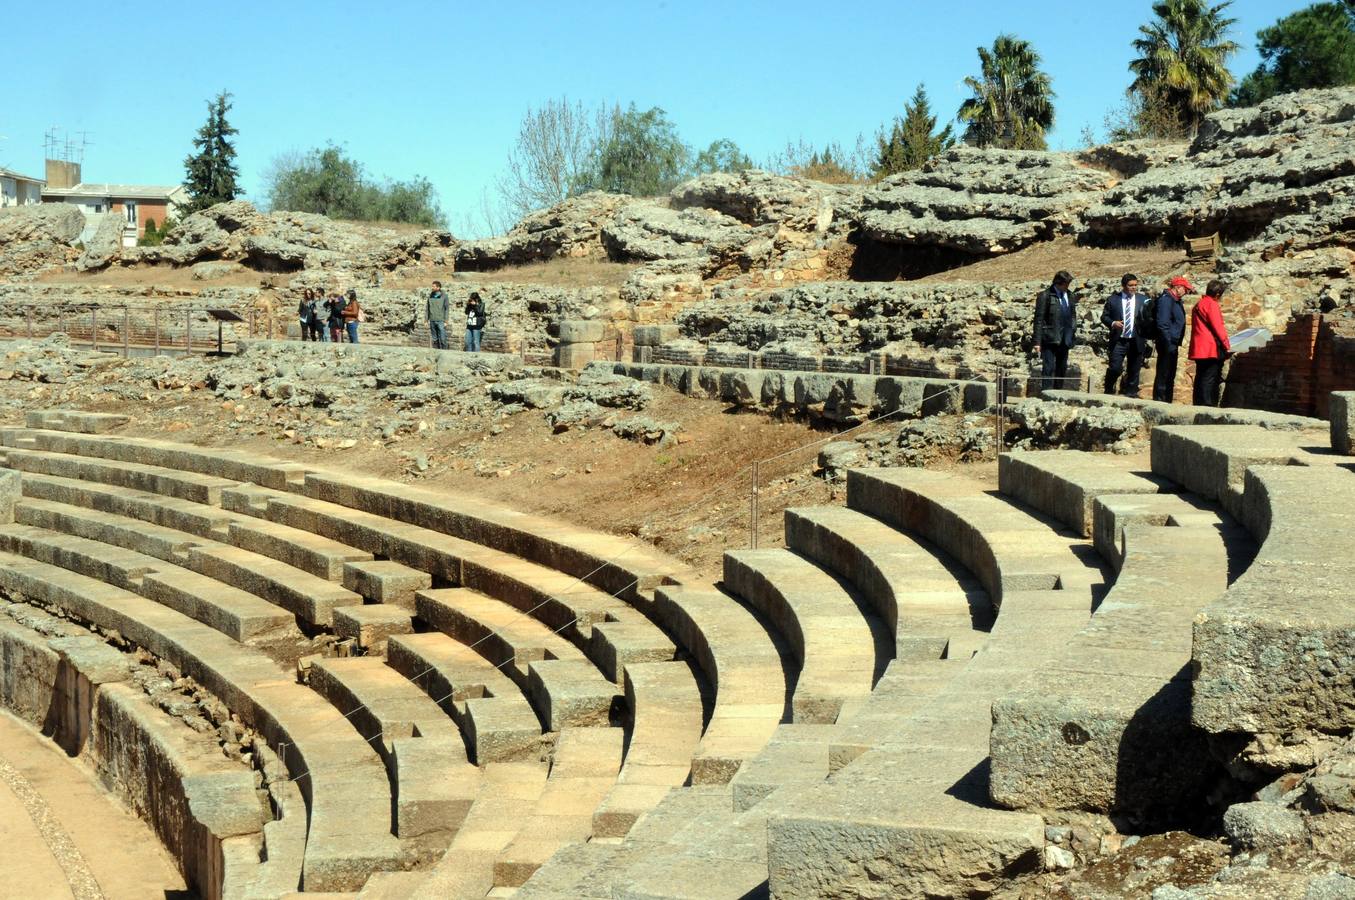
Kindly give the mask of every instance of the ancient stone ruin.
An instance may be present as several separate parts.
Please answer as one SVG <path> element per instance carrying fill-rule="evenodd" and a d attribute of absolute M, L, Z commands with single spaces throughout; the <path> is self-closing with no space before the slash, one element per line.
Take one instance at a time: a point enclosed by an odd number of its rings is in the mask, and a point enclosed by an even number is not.
<path fill-rule="evenodd" d="M 1348 548 L 1355 493 L 1355 364 L 1351 363 L 1355 90 L 1300 93 L 1210 118 L 1192 145 L 1117 145 L 1074 154 L 950 150 L 922 171 L 865 186 L 824 185 L 757 172 L 703 176 L 658 199 L 588 194 L 527 217 L 503 237 L 463 242 L 444 232 L 399 232 L 229 203 L 187 218 L 160 248 L 75 248 L 79 223 L 60 205 L 1 215 L 0 494 L 0 776 L 14 796 L 15 841 L 33 841 L 32 881 L 82 897 L 136 896 L 96 848 L 151 852 L 142 875 L 205 898 L 716 898 L 1355 897 L 1355 578 Z M 1228 324 L 1269 327 L 1272 341 L 1234 359 L 1222 408 L 1094 394 L 1106 353 L 1097 309 L 1126 257 L 1158 261 L 1145 284 L 1179 273 L 1229 279 Z M 1027 253 L 1045 265 L 1062 251 L 1085 260 L 1076 384 L 1041 385 L 1028 347 L 1031 300 L 1048 277 L 1012 267 Z M 427 349 L 417 305 L 431 277 L 485 295 L 495 333 L 482 354 Z M 357 285 L 371 310 L 362 345 L 287 340 L 296 290 Z M 208 305 L 245 311 L 222 356 L 157 354 Z M 36 773 L 5 762 L 22 742 L 85 796 L 91 818 L 136 814 L 95 840 Z M 593 513 L 604 497 L 551 486 L 632 464 L 626 488 L 647 511 L 643 522 Z M 698 456 L 747 451 L 753 480 L 691 486 Z M 1208 264 L 1187 264 L 1177 240 L 1218 230 L 1226 252 Z M 701 507 L 675 537 L 661 523 L 694 495 Z M 592 267 L 586 284 L 542 278 L 573 265 Z M 513 495 L 496 485 L 541 475 Z"/>

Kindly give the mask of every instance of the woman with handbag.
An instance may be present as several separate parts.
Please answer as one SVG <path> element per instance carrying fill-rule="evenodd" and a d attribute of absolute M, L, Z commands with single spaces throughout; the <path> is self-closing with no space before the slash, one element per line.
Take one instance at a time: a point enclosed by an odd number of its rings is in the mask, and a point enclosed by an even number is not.
<path fill-rule="evenodd" d="M 1231 354 L 1229 339 L 1221 312 L 1220 301 L 1228 287 L 1222 280 L 1214 279 L 1208 283 L 1204 294 L 1192 309 L 1189 357 L 1196 365 L 1192 403 L 1199 406 L 1219 406 L 1222 365 Z"/>
<path fill-rule="evenodd" d="M 358 302 L 356 291 L 351 288 L 347 293 L 347 304 L 343 307 L 342 315 L 350 344 L 359 344 L 359 333 L 358 329 L 359 323 L 365 321 L 365 314 Z"/>

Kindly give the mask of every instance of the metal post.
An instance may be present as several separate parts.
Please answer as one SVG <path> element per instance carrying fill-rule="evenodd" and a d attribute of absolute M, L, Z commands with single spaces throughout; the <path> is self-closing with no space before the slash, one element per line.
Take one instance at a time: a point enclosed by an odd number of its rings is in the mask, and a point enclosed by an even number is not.
<path fill-rule="evenodd" d="M 160 348 L 160 310 L 157 305 L 153 310 L 154 342 L 155 354 L 159 356 Z"/>
<path fill-rule="evenodd" d="M 124 305 L 123 332 L 123 348 L 124 358 L 130 357 L 130 321 L 129 308 Z"/>
<path fill-rule="evenodd" d="M 1003 422 L 1004 416 L 1005 370 L 999 367 L 996 372 L 997 382 L 997 389 L 995 397 L 996 404 L 995 439 L 995 459 L 1001 455 L 1004 441 L 1004 431 Z"/>
<path fill-rule="evenodd" d="M 91 334 L 92 350 L 97 351 L 98 347 L 97 326 L 97 307 L 91 309 L 91 323 L 92 321 Z"/>
<path fill-rule="evenodd" d="M 760 465 L 759 461 L 754 461 L 751 468 L 750 511 L 750 549 L 757 549 L 758 543 L 759 511 L 759 497 Z"/>

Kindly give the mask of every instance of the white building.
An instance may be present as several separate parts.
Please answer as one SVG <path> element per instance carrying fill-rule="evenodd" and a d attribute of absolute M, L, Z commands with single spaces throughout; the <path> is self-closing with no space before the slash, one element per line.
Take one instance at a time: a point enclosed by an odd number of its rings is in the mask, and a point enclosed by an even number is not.
<path fill-rule="evenodd" d="M 42 202 L 42 191 L 45 181 L 24 175 L 0 166 L 0 207 L 5 207 L 35 204 Z"/>

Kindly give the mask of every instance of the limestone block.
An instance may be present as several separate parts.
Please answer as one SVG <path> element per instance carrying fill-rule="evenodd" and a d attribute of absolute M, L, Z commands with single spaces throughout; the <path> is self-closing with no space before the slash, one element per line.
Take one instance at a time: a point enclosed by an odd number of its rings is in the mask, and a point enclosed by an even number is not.
<path fill-rule="evenodd" d="M 64 431 L 88 434 L 101 434 L 125 424 L 130 420 L 129 416 L 118 414 L 86 412 L 74 410 L 31 410 L 26 413 L 25 424 L 29 428 Z"/>
<path fill-rule="evenodd" d="M 21 476 L 18 471 L 5 469 L 0 471 L 0 524 L 12 524 L 15 520 L 15 505 L 22 497 Z"/>
<path fill-rule="evenodd" d="M 392 561 L 358 561 L 344 564 L 342 586 L 377 604 L 390 604 L 409 611 L 414 609 L 416 591 L 431 587 L 431 578 L 429 574 Z"/>
<path fill-rule="evenodd" d="M 1306 833 L 1302 816 L 1296 811 L 1275 803 L 1261 802 L 1246 802 L 1232 805 L 1224 813 L 1223 826 L 1235 849 L 1247 850 L 1272 848 L 1303 840 Z"/>
<path fill-rule="evenodd" d="M 766 375 L 762 370 L 722 370 L 719 375 L 719 397 L 722 401 L 743 406 L 757 406 L 762 397 L 762 388 Z"/>
<path fill-rule="evenodd" d="M 383 653 L 390 635 L 413 633 L 412 617 L 408 609 L 399 606 L 380 604 L 337 608 L 334 612 L 333 622 L 335 633 L 342 639 L 355 639 L 358 645 L 372 653 Z"/>
<path fill-rule="evenodd" d="M 579 369 L 594 361 L 596 354 L 596 343 L 561 343 L 555 349 L 555 365 L 560 368 Z"/>
<path fill-rule="evenodd" d="M 1329 402 L 1331 446 L 1335 452 L 1347 455 L 1355 454 L 1355 414 L 1355 392 L 1332 392 Z"/>
<path fill-rule="evenodd" d="M 596 320 L 565 320 L 558 323 L 558 337 L 561 344 L 594 343 L 602 340 L 604 329 L 603 322 Z"/>
<path fill-rule="evenodd" d="M 637 325 L 633 332 L 634 344 L 638 347 L 654 347 L 679 338 L 680 332 L 677 324 Z"/>
<path fill-rule="evenodd" d="M 441 834 L 443 847 L 450 841 L 463 822 L 475 798 L 478 786 L 478 772 L 471 766 L 449 766 L 448 761 L 460 753 L 460 748 L 450 746 L 457 738 L 412 737 L 396 739 L 392 744 L 397 787 L 396 810 L 398 836 L 403 839 Z"/>

